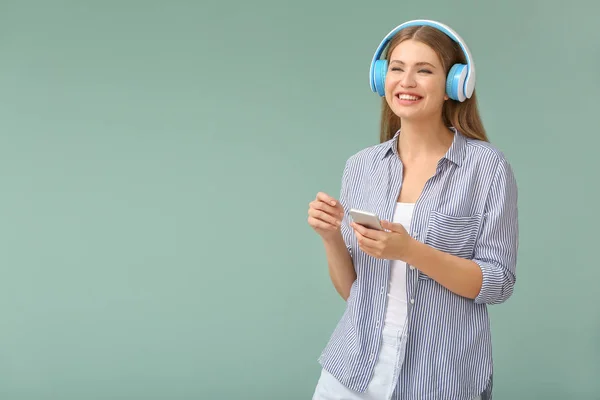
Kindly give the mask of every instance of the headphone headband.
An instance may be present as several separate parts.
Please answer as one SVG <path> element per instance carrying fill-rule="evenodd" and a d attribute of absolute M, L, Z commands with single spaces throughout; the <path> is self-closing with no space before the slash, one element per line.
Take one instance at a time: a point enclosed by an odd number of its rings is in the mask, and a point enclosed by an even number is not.
<path fill-rule="evenodd" d="M 370 68 L 369 76 L 370 86 L 372 91 L 376 92 L 376 62 L 380 57 L 387 45 L 398 32 L 405 28 L 412 26 L 430 26 L 435 28 L 446 34 L 446 35 L 459 44 L 466 58 L 466 76 L 464 79 L 464 87 L 461 88 L 465 98 L 470 98 L 474 90 L 476 78 L 475 67 L 471 54 L 464 40 L 455 31 L 445 24 L 436 21 L 421 19 L 404 22 L 392 30 L 384 37 L 377 49 L 373 57 Z"/>

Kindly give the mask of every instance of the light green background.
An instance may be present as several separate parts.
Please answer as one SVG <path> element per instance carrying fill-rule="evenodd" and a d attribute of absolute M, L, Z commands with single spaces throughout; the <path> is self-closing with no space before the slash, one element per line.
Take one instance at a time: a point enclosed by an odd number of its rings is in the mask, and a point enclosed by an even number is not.
<path fill-rule="evenodd" d="M 599 214 L 598 139 L 600 49 L 597 19 L 600 7 L 596 1 L 325 1 L 37 1 L 1 1 L 0 6 L 0 400 L 193 399 L 309 399 L 319 374 L 318 357 L 345 305 L 330 283 L 321 242 L 306 224 L 307 203 L 321 190 L 337 196 L 343 163 L 351 154 L 378 141 L 379 98 L 368 89 L 368 65 L 376 46 L 389 29 L 410 18 L 433 18 L 449 23 L 468 41 L 478 67 L 478 92 L 482 114 L 492 142 L 502 149 L 514 167 L 520 189 L 521 243 L 516 291 L 508 303 L 491 308 L 495 361 L 495 399 L 600 399 Z"/>

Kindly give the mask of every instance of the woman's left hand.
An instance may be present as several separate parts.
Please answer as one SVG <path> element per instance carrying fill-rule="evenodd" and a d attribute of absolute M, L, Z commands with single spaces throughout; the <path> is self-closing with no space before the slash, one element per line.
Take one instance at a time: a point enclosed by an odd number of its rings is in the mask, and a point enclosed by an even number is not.
<path fill-rule="evenodd" d="M 357 238 L 359 246 L 364 252 L 376 258 L 394 260 L 404 260 L 414 239 L 408 233 L 402 225 L 383 220 L 381 221 L 382 227 L 387 231 L 381 231 L 367 228 L 353 222 L 351 224 Z"/>

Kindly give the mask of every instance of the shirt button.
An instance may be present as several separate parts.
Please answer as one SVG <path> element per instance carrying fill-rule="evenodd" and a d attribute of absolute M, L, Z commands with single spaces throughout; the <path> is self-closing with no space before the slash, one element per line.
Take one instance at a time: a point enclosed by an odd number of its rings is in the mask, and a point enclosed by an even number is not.
<path fill-rule="evenodd" d="M 376 328 L 379 328 L 380 324 L 380 323 L 378 320 L 376 323 Z"/>
<path fill-rule="evenodd" d="M 369 357 L 369 361 L 371 361 L 371 363 L 374 359 L 374 354 L 371 354 Z"/>
<path fill-rule="evenodd" d="M 415 301 L 412 297 L 410 300 L 411 305 L 412 303 L 413 305 Z"/>
<path fill-rule="evenodd" d="M 415 267 L 411 265 L 409 266 L 410 270 L 414 270 L 415 268 Z"/>

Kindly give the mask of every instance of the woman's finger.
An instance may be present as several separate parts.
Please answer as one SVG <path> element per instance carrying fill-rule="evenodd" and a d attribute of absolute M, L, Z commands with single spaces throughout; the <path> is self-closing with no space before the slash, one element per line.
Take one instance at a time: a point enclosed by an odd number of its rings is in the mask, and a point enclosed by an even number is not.
<path fill-rule="evenodd" d="M 327 194 L 323 192 L 319 192 L 317 195 L 317 200 L 323 201 L 331 206 L 335 207 L 338 203 L 337 200 Z"/>
<path fill-rule="evenodd" d="M 308 218 L 308 222 L 310 226 L 316 229 L 332 231 L 336 229 L 337 228 L 333 225 L 314 217 L 310 216 Z"/>
<path fill-rule="evenodd" d="M 368 249 L 372 249 L 376 247 L 377 243 L 377 241 L 370 238 L 361 233 L 359 230 L 355 229 L 355 234 L 360 245 Z"/>
<path fill-rule="evenodd" d="M 310 203 L 311 207 L 325 212 L 340 219 L 343 218 L 343 209 L 337 208 L 327 204 L 326 202 L 316 200 Z"/>
<path fill-rule="evenodd" d="M 381 240 L 384 238 L 385 233 L 378 230 L 368 228 L 354 222 L 352 222 L 351 225 L 354 229 L 354 230 L 359 232 L 364 237 L 372 239 L 376 241 Z"/>
<path fill-rule="evenodd" d="M 309 208 L 309 215 L 314 218 L 336 227 L 340 226 L 340 222 L 339 219 L 321 210 L 314 207 Z"/>

